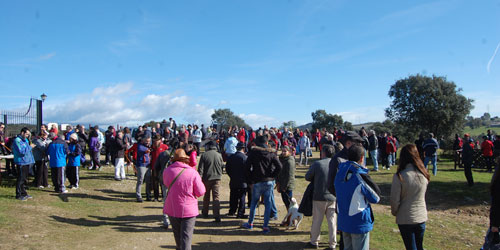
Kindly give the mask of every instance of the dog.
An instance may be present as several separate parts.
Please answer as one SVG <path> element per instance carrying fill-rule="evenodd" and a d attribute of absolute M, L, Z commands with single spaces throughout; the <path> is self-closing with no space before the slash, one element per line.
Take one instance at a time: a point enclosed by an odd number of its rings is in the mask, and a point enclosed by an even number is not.
<path fill-rule="evenodd" d="M 292 197 L 290 200 L 291 203 L 287 214 L 283 220 L 281 225 L 286 225 L 287 223 L 287 230 L 291 227 L 295 227 L 294 230 L 298 229 L 299 225 L 302 220 L 304 215 L 302 213 L 298 212 L 299 205 L 297 203 L 296 199 Z"/>

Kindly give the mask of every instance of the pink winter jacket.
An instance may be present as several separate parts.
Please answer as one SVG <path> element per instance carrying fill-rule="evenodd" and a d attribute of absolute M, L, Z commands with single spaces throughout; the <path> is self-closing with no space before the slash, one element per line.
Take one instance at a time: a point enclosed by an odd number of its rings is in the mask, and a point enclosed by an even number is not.
<path fill-rule="evenodd" d="M 166 201 L 164 205 L 163 213 L 176 218 L 188 218 L 198 216 L 199 214 L 197 197 L 204 195 L 206 191 L 205 187 L 198 172 L 190 166 L 181 162 L 174 162 L 163 171 L 163 180 L 167 188 L 168 187 L 180 171 L 185 168 L 186 169 L 177 179 L 169 191 Z"/>
<path fill-rule="evenodd" d="M 196 170 L 197 160 L 197 153 L 194 149 L 190 155 L 189 161 L 190 163 L 188 164 Z"/>

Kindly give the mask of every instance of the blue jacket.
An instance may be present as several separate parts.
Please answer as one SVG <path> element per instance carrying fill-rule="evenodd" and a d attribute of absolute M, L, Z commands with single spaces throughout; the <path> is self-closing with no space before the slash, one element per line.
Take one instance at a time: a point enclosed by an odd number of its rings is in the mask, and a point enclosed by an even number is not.
<path fill-rule="evenodd" d="M 54 168 L 55 167 L 65 167 L 66 165 L 66 158 L 69 152 L 68 146 L 66 142 L 60 137 L 59 136 L 56 140 L 49 144 L 48 148 L 47 149 L 47 154 L 50 158 L 49 163 L 50 163 L 50 167 Z"/>
<path fill-rule="evenodd" d="M 439 144 L 436 139 L 432 138 L 428 138 L 430 139 L 425 140 L 422 146 L 424 150 L 425 154 L 426 157 L 435 156 L 437 155 L 437 149 L 439 149 Z"/>
<path fill-rule="evenodd" d="M 30 145 L 29 141 L 18 136 L 19 137 L 16 137 L 12 146 L 12 150 L 14 155 L 14 160 L 15 164 L 22 165 L 20 166 L 34 164 L 34 158 L 32 152 L 32 148 Z"/>
<path fill-rule="evenodd" d="M 372 182 L 368 175 L 368 169 L 367 169 L 352 161 L 348 161 L 340 164 L 334 183 L 337 196 L 338 208 L 338 229 L 346 233 L 363 234 L 368 232 L 373 229 L 374 218 L 370 203 L 378 203 L 380 200 L 380 191 L 377 185 Z"/>
<path fill-rule="evenodd" d="M 144 145 L 141 143 L 139 143 L 137 147 L 137 156 L 136 165 L 139 167 L 145 167 L 149 165 L 150 163 L 150 161 L 149 148 Z"/>
<path fill-rule="evenodd" d="M 77 167 L 81 165 L 81 159 L 80 161 L 82 151 L 81 148 L 81 146 L 77 143 L 70 143 L 68 147 L 69 151 L 68 158 L 67 166 L 70 166 Z"/>

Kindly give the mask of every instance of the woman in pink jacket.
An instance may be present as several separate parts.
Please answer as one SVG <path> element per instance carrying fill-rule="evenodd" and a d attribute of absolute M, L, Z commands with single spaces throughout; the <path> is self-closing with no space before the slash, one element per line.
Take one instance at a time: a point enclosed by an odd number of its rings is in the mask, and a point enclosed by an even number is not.
<path fill-rule="evenodd" d="M 176 149 L 173 159 L 174 163 L 169 166 L 164 170 L 163 179 L 165 186 L 168 187 L 166 202 L 165 201 L 163 212 L 169 216 L 173 231 L 177 249 L 191 249 L 191 244 L 196 218 L 199 214 L 197 197 L 203 196 L 206 191 L 205 187 L 198 173 L 195 169 L 188 165 L 190 157 L 186 155 L 184 149 Z"/>

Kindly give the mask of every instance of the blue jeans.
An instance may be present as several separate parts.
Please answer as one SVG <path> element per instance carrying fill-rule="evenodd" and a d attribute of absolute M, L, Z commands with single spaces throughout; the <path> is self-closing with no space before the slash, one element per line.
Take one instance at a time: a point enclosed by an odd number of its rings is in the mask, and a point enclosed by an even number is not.
<path fill-rule="evenodd" d="M 370 155 L 373 162 L 374 168 L 374 170 L 378 170 L 377 154 L 377 152 L 378 154 L 377 149 L 370 151 Z"/>
<path fill-rule="evenodd" d="M 388 153 L 388 167 L 390 167 L 394 165 L 395 165 L 395 153 Z"/>
<path fill-rule="evenodd" d="M 273 181 L 272 180 L 273 186 L 271 192 L 270 199 L 271 197 L 271 209 L 270 218 L 274 218 L 278 216 L 278 211 L 275 200 L 274 193 L 273 191 L 276 184 L 275 183 L 277 182 Z"/>
<path fill-rule="evenodd" d="M 433 156 L 426 156 L 424 160 L 424 165 L 426 168 L 426 170 L 429 162 L 430 160 L 433 166 L 433 175 L 436 176 L 437 172 L 437 155 Z"/>
<path fill-rule="evenodd" d="M 408 250 L 422 250 L 423 248 L 423 241 L 425 229 L 425 223 L 426 222 L 418 224 L 398 225 L 400 232 L 406 248 Z"/>
<path fill-rule="evenodd" d="M 263 194 L 264 198 L 265 211 L 264 214 L 264 222 L 263 227 L 268 227 L 269 222 L 271 213 L 272 199 L 273 193 L 274 181 L 268 181 L 264 182 L 260 182 L 253 185 L 252 194 L 252 198 L 249 217 L 248 224 L 253 224 L 255 216 L 255 210 L 259 201 L 259 199 Z"/>
<path fill-rule="evenodd" d="M 342 233 L 344 244 L 344 250 L 369 250 L 369 232 L 368 232 L 364 234 L 353 234 L 344 232 Z"/>

